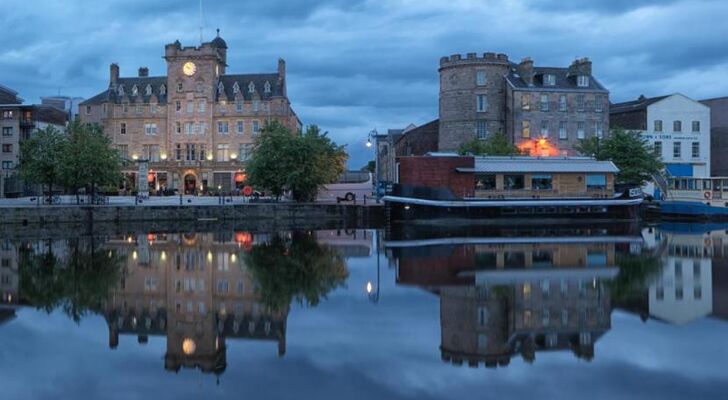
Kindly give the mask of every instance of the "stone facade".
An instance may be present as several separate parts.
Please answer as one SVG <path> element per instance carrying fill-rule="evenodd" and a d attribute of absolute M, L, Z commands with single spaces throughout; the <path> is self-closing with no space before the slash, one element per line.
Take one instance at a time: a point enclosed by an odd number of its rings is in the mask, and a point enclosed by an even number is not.
<path fill-rule="evenodd" d="M 439 151 L 454 151 L 463 143 L 478 137 L 484 139 L 490 134 L 504 131 L 505 103 L 505 83 L 503 77 L 508 73 L 509 67 L 508 57 L 504 54 L 486 53 L 481 57 L 474 53 L 469 53 L 464 57 L 457 55 L 441 58 L 439 71 L 440 77 L 439 112 Z"/>
<path fill-rule="evenodd" d="M 81 104 L 81 120 L 102 125 L 124 157 L 131 161 L 148 160 L 150 171 L 148 177 L 150 194 L 170 188 L 189 194 L 221 190 L 225 192 L 235 191 L 245 184 L 245 161 L 249 158 L 256 135 L 268 121 L 276 120 L 296 132 L 300 131 L 301 125 L 287 97 L 285 61 L 279 59 L 277 73 L 234 75 L 227 74 L 227 45 L 219 36 L 213 40 L 196 47 L 182 47 L 179 41 L 165 46 L 166 76 L 150 77 L 148 68 L 140 67 L 138 77 L 126 78 L 119 77 L 119 65 L 111 64 L 109 86 L 107 90 Z M 130 161 L 125 172 L 127 178 L 121 190 L 125 191 L 137 189 L 137 165 Z"/>

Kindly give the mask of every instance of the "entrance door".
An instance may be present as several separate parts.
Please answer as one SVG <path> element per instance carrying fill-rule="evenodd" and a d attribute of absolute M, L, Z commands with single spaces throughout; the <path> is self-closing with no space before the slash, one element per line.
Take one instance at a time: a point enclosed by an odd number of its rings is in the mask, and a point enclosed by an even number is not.
<path fill-rule="evenodd" d="M 184 193 L 187 194 L 194 194 L 196 189 L 196 178 L 193 174 L 189 174 L 184 176 Z"/>

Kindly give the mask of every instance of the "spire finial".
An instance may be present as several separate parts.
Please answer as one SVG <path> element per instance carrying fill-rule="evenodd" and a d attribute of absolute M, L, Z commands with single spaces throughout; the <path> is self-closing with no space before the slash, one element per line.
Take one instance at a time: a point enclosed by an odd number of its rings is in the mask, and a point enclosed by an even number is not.
<path fill-rule="evenodd" d="M 217 37 L 220 37 L 220 29 L 218 28 L 216 29 L 217 35 Z"/>

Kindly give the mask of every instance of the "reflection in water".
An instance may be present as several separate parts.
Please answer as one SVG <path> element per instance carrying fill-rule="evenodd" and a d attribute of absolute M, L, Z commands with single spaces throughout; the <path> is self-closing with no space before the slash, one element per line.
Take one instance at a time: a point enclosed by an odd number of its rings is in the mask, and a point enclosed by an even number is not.
<path fill-rule="evenodd" d="M 103 240 L 49 240 L 14 245 L 7 240 L 3 245 L 2 295 L 3 305 L 0 322 L 14 316 L 16 307 L 22 302 L 47 311 L 62 308 L 67 315 L 77 321 L 89 313 L 103 314 L 108 325 L 110 349 L 119 346 L 119 335 L 135 335 L 140 344 L 146 343 L 150 336 L 165 336 L 167 345 L 164 364 L 166 370 L 177 371 L 181 368 L 198 368 L 204 372 L 222 373 L 226 367 L 226 338 L 255 339 L 277 342 L 280 357 L 286 352 L 286 323 L 292 298 L 314 306 L 331 290 L 342 284 L 348 274 L 343 257 L 338 252 L 318 244 L 310 233 L 251 234 L 246 232 L 124 235 Z"/>

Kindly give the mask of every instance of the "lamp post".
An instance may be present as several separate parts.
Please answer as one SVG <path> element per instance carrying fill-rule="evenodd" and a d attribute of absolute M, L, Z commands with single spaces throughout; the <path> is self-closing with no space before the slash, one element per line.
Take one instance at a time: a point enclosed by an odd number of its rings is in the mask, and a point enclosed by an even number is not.
<path fill-rule="evenodd" d="M 375 196 L 378 204 L 380 199 L 379 189 L 380 181 L 379 170 L 380 172 L 379 158 L 378 133 L 376 129 L 373 129 L 368 133 L 366 147 L 370 148 L 375 144 L 375 174 L 374 172 L 375 180 Z M 373 139 L 378 143 L 373 143 L 372 140 Z"/>

